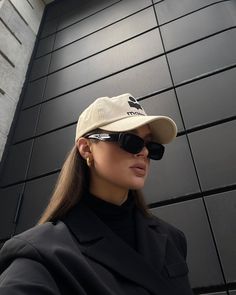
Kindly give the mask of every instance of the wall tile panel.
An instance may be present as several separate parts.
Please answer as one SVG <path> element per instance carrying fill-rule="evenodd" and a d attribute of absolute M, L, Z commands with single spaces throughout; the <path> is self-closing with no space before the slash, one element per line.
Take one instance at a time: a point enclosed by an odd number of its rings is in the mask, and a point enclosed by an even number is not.
<path fill-rule="evenodd" d="M 161 24 L 165 23 L 189 13 L 202 8 L 210 4 L 212 4 L 218 2 L 218 0 L 197 0 L 199 1 L 191 0 L 181 0 L 177 1 L 173 0 L 164 0 L 166 1 L 162 1 L 156 5 L 156 8 L 159 24 Z M 155 4 L 158 1 L 154 1 Z"/>
<path fill-rule="evenodd" d="M 87 86 L 47 102 L 42 105 L 37 132 L 39 134 L 58 128 L 77 121 L 79 115 L 92 101 L 98 97 L 106 96 L 110 96 L 110 97 L 129 92 L 137 97 L 141 97 L 150 93 L 169 86 L 171 83 L 169 74 L 167 68 L 166 62 L 164 58 L 158 58 L 145 63 L 125 71 L 109 77 Z"/>
<path fill-rule="evenodd" d="M 169 90 L 171 91 L 164 92 L 154 96 L 145 99 L 140 101 L 141 105 L 143 106 L 145 110 L 148 115 L 163 115 L 171 117 L 175 122 L 178 128 L 178 132 L 183 131 L 183 124 L 178 106 L 175 94 L 173 90 Z"/>
<path fill-rule="evenodd" d="M 199 192 L 199 187 L 196 175 L 190 153 L 186 138 L 185 136 L 180 136 L 175 139 L 172 143 L 166 146 L 165 153 L 163 157 L 160 161 L 151 161 L 149 175 L 147 180 L 145 184 L 144 191 L 145 196 L 148 203 L 153 203 L 175 198 Z"/>
<path fill-rule="evenodd" d="M 39 113 L 40 106 L 35 106 L 35 107 L 22 111 L 21 112 L 17 122 L 16 128 L 14 133 L 14 137 L 13 141 L 14 143 L 18 141 L 24 140 L 35 135 L 35 131 L 38 117 Z"/>
<path fill-rule="evenodd" d="M 57 34 L 54 49 L 59 48 L 65 45 L 85 36 L 114 22 L 118 21 L 122 18 L 126 17 L 131 14 L 152 4 L 150 0 L 135 0 L 137 1 L 129 0 L 123 0 L 112 6 L 95 14 L 92 16 L 83 20 L 83 21 L 76 23 L 64 30 L 58 32 Z"/>
<path fill-rule="evenodd" d="M 34 177 L 42 175 L 46 173 L 52 172 L 61 168 L 67 154 L 70 150 L 74 144 L 75 130 L 75 125 L 59 130 L 53 133 L 48 134 L 35 139 L 33 152 L 32 155 L 29 170 L 27 177 L 28 178 Z"/>
<path fill-rule="evenodd" d="M 236 74 L 236 68 L 222 72 L 191 83 L 185 85 L 177 88 L 176 89 L 177 94 L 184 120 L 186 128 L 191 128 L 214 122 L 220 120 L 236 115 L 236 102 L 235 98 L 236 88 L 235 78 Z"/>
<path fill-rule="evenodd" d="M 223 278 L 213 241 L 202 199 L 197 199 L 152 209 L 152 213 L 170 223 L 183 231 L 187 237 L 188 249 L 187 260 L 190 272 L 189 274 L 191 286 L 195 288 L 198 287 L 203 287 L 223 284 Z"/>
<path fill-rule="evenodd" d="M 226 29 L 231 28 L 236 25 L 236 3 L 232 1 L 227 1 L 225 2 L 221 2 L 198 11 L 169 23 L 161 27 L 161 30 L 166 50 L 170 50 L 175 48 L 186 44 L 215 33 L 222 30 Z"/>
<path fill-rule="evenodd" d="M 110 6 L 119 2 L 121 0 L 101 0 L 98 2 L 97 0 L 93 0 L 87 1 L 83 0 L 85 1 L 77 1 L 77 2 L 71 10 L 66 13 L 65 13 L 60 17 L 58 30 L 61 30 L 78 22 L 88 17 L 92 17 L 93 14 L 98 13 L 99 13 L 99 11 L 109 7 Z M 66 3 L 63 4 L 66 6 Z"/>
<path fill-rule="evenodd" d="M 26 183 L 26 187 L 25 188 L 23 201 L 21 207 L 19 216 L 19 220 L 16 229 L 16 234 L 28 229 L 36 225 L 43 211 L 46 207 L 48 203 L 56 181 L 58 174 L 54 174 L 46 177 L 41 178 Z"/>
<path fill-rule="evenodd" d="M 49 66 L 51 58 L 51 54 L 49 54 L 47 55 L 42 57 L 35 60 L 34 59 L 33 65 L 31 69 L 30 78 L 31 81 L 39 78 L 43 76 L 48 74 Z"/>
<path fill-rule="evenodd" d="M 227 31 L 198 42 L 168 54 L 169 61 L 171 70 L 175 84 L 191 79 L 216 70 L 236 63 L 236 57 L 235 53 L 236 49 L 236 29 Z"/>
<path fill-rule="evenodd" d="M 58 23 L 58 18 L 54 18 L 56 19 L 52 19 L 45 23 L 44 24 L 41 30 L 40 34 L 40 38 L 44 38 L 51 34 L 54 34 L 56 32 Z"/>
<path fill-rule="evenodd" d="M 23 185 L 17 185 L 8 188 L 2 189 L 0 189 L 0 238 L 1 240 L 6 239 L 10 237 L 14 229 L 14 220 L 17 208 L 18 199 L 19 199 L 21 194 L 23 191 Z"/>
<path fill-rule="evenodd" d="M 232 282 L 236 282 L 236 274 L 235 270 L 236 264 L 236 238 L 235 234 L 236 230 L 236 190 L 231 191 L 209 196 L 205 197 L 206 204 L 209 215 L 210 220 L 216 241 L 220 256 L 226 280 L 228 283 Z"/>
<path fill-rule="evenodd" d="M 25 180 L 29 161 L 31 149 L 32 147 L 32 140 L 31 140 L 15 145 L 11 146 L 8 152 L 8 156 L 5 163 L 3 176 L 1 180 L 1 185 L 6 185 L 15 183 L 21 181 Z"/>
<path fill-rule="evenodd" d="M 109 90 L 109 88 L 105 88 L 101 94 L 96 92 L 92 87 L 92 86 L 96 87 L 97 83 L 92 84 L 92 85 L 73 92 L 53 100 L 47 102 L 43 104 L 40 114 L 40 119 L 38 125 L 37 131 L 37 135 L 57 128 L 77 121 L 80 113 L 95 99 L 99 96 L 116 95 L 115 89 L 113 88 Z M 139 101 L 149 115 L 159 115 L 157 114 L 167 115 L 173 118 L 179 127 L 179 131 L 183 130 L 183 126 L 175 96 L 173 91 L 168 91 L 141 101 Z M 117 94 L 125 92 L 132 92 L 132 87 L 128 87 L 123 90 L 117 90 Z M 86 95 L 86 90 L 90 92 L 91 90 L 91 97 Z M 112 82 L 111 86 L 115 84 Z M 117 76 L 113 76 L 114 79 Z M 102 82 L 106 80 L 102 80 Z"/>
<path fill-rule="evenodd" d="M 148 8 L 121 21 L 103 29 L 97 32 L 69 45 L 64 47 L 59 50 L 53 52 L 49 72 L 57 70 L 79 60 L 87 57 L 98 52 L 136 35 L 156 26 L 156 22 L 153 10 L 152 8 Z"/>
<path fill-rule="evenodd" d="M 222 124 L 199 131 L 194 132 L 188 135 L 192 149 L 194 158 L 199 176 L 201 184 L 203 190 L 207 190 L 219 187 L 224 187 L 228 185 L 236 184 L 236 156 L 235 158 L 236 142 L 235 138 L 236 130 L 236 119 L 234 121 Z"/>
<path fill-rule="evenodd" d="M 55 73 L 49 76 L 45 94 L 46 97 L 53 97 L 67 91 L 69 91 L 86 84 L 119 71 L 126 68 L 134 65 L 147 59 L 155 56 L 163 52 L 163 51 L 158 30 L 154 30 L 149 32 L 131 40 L 114 47 L 111 49 L 103 52 L 88 59 L 82 61 L 65 69 Z M 154 44 L 151 47 L 150 44 Z"/>
<path fill-rule="evenodd" d="M 36 57 L 39 57 L 48 53 L 50 53 L 53 49 L 54 42 L 55 36 L 56 35 L 51 35 L 47 37 L 43 39 L 42 39 L 39 41 L 37 50 Z"/>
<path fill-rule="evenodd" d="M 25 92 L 23 101 L 22 106 L 22 108 L 24 108 L 32 106 L 41 102 L 43 97 L 45 87 L 47 78 L 45 77 L 30 83 L 28 85 Z"/>
<path fill-rule="evenodd" d="M 78 90 L 53 100 L 47 102 L 42 104 L 42 108 L 40 113 L 40 117 L 38 125 L 36 134 L 38 135 L 66 125 L 68 124 L 75 123 L 78 119 L 80 113 L 84 110 L 85 106 L 91 102 L 95 99 L 94 97 L 86 98 L 82 97 L 78 94 Z"/>
<path fill-rule="evenodd" d="M 44 18 L 45 24 L 49 21 L 53 19 L 55 19 L 59 17 L 65 10 L 62 10 L 66 8 L 65 5 L 66 4 L 62 2 L 64 1 L 61 1 L 57 3 L 55 2 L 50 5 L 47 5 L 46 8 Z M 67 0 L 68 5 L 70 3 L 72 2 L 69 0 Z"/>

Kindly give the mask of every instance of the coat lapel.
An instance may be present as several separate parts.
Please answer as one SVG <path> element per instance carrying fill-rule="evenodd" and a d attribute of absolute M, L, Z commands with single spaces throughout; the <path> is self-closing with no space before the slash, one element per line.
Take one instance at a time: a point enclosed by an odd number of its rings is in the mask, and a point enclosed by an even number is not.
<path fill-rule="evenodd" d="M 138 252 L 145 257 L 145 260 L 154 268 L 157 273 L 160 273 L 163 266 L 166 252 L 167 235 L 162 233 L 158 231 L 159 225 L 155 219 L 144 217 L 137 209 L 136 214 L 136 222 L 137 244 Z"/>
<path fill-rule="evenodd" d="M 165 235 L 154 232 L 152 228 L 157 226 L 153 220 L 146 218 L 137 212 L 136 217 L 137 231 L 138 253 L 112 232 L 94 213 L 81 202 L 74 208 L 72 210 L 68 216 L 63 220 L 73 233 L 81 246 L 81 251 L 87 256 L 105 266 L 124 277 L 145 288 L 153 294 L 159 295 L 162 294 L 162 288 L 169 289 L 168 283 L 160 276 L 160 271 L 162 267 L 165 253 L 166 237 Z"/>

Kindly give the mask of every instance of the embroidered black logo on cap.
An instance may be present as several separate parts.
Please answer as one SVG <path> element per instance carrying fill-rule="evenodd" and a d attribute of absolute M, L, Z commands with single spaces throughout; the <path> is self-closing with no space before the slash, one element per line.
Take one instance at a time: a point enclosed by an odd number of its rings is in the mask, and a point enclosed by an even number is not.
<path fill-rule="evenodd" d="M 137 110 L 140 109 L 142 110 L 142 108 L 140 104 L 138 103 L 136 99 L 130 96 L 129 95 L 129 100 L 131 100 L 127 102 L 129 103 L 130 107 L 133 107 L 137 109 Z"/>

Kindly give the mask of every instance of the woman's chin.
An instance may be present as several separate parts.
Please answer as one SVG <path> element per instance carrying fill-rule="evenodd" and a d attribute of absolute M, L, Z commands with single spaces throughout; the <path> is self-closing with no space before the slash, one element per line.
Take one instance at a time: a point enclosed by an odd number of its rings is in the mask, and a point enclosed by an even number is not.
<path fill-rule="evenodd" d="M 135 190 L 139 190 L 143 188 L 145 183 L 145 180 L 141 181 L 140 179 L 139 181 L 137 181 L 130 186 L 130 189 Z"/>

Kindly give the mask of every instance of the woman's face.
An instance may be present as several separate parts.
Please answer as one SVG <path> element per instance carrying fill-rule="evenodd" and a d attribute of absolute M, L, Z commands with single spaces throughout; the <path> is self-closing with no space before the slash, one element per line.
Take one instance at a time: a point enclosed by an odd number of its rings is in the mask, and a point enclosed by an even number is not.
<path fill-rule="evenodd" d="M 117 143 L 100 141 L 96 142 L 91 142 L 92 164 L 90 168 L 91 176 L 90 188 L 92 193 L 96 194 L 96 190 L 101 194 L 104 190 L 104 193 L 116 194 L 121 193 L 125 194 L 130 189 L 141 189 L 144 185 L 149 169 L 149 158 L 147 158 L 148 152 L 145 146 L 138 154 L 132 154 L 120 148 Z M 145 140 L 151 140 L 151 132 L 149 126 L 145 125 L 130 132 L 139 136 Z"/>

